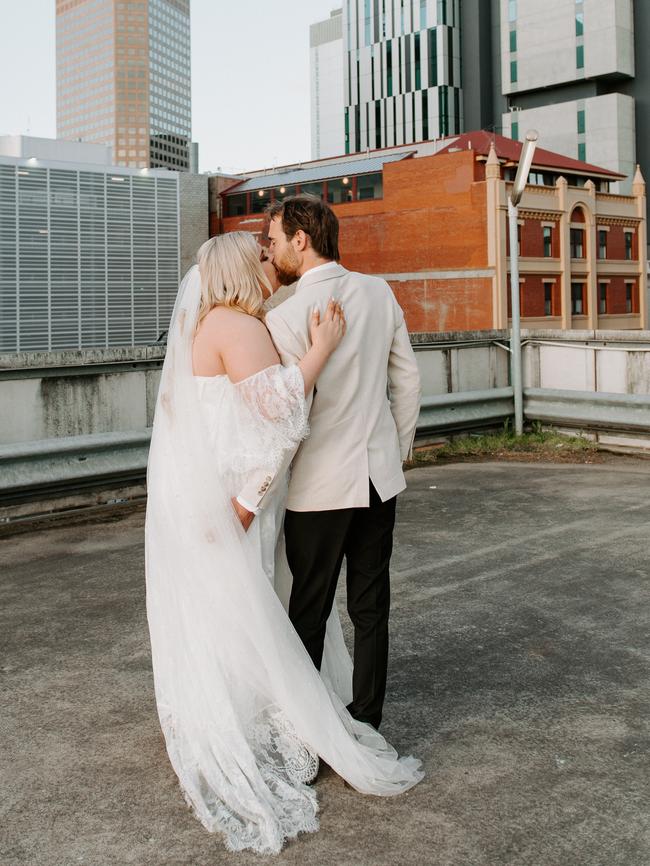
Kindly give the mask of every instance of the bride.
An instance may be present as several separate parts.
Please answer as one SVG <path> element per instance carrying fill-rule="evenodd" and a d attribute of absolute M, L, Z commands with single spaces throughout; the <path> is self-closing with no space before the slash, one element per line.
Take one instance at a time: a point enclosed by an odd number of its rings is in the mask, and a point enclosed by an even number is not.
<path fill-rule="evenodd" d="M 330 619 L 322 675 L 317 671 L 290 622 L 275 588 L 289 574 L 282 552 L 281 524 L 287 481 L 284 468 L 308 431 L 306 398 L 346 329 L 341 309 L 332 301 L 321 318 L 316 310 L 311 321 L 312 347 L 299 364 L 284 369 L 260 317 L 264 288 L 271 290 L 259 260 L 258 245 L 250 233 L 237 232 L 209 239 L 198 252 L 198 262 L 182 281 L 172 319 L 155 415 L 149 462 L 146 537 L 147 605 L 157 706 L 168 753 L 187 802 L 208 831 L 221 831 L 230 850 L 252 849 L 263 854 L 279 853 L 286 839 L 318 829 L 316 793 L 308 784 L 316 775 L 318 755 L 361 794 L 396 795 L 415 785 L 422 777 L 419 760 L 399 756 L 375 729 L 350 717 L 345 707 L 351 688 L 351 666 L 336 613 Z M 264 498 L 264 509 L 248 529 L 237 516 L 237 496 L 249 478 L 270 467 L 278 476 Z M 278 574 L 274 569 L 274 551 L 278 540 Z"/>

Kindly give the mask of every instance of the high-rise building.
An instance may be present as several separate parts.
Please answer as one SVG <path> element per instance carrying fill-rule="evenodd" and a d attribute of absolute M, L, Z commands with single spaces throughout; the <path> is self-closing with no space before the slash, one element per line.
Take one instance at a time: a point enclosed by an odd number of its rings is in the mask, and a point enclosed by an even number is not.
<path fill-rule="evenodd" d="M 650 109 L 650 66 L 646 58 L 650 24 L 649 4 L 623 0 L 500 0 L 501 90 L 505 102 L 500 119 L 505 134 L 518 139 L 530 128 L 538 129 L 545 146 L 573 157 L 606 166 L 627 176 L 619 188 L 629 194 L 636 162 L 648 162 L 650 147 L 648 143 L 649 121 L 644 119 L 645 137 L 637 135 L 636 123 Z"/>
<path fill-rule="evenodd" d="M 344 113 L 346 152 L 354 152 L 421 141 L 461 132 L 464 126 L 461 78 L 461 17 L 460 0 L 347 0 L 343 8 L 344 70 Z"/>
<path fill-rule="evenodd" d="M 57 110 L 57 138 L 111 144 L 115 163 L 135 167 L 166 167 L 181 171 L 189 170 L 191 139 L 190 39 L 190 0 L 56 0 Z"/>
<path fill-rule="evenodd" d="M 630 193 L 636 164 L 650 177 L 650 4 L 644 0 L 462 0 L 344 0 L 342 18 L 343 92 L 339 97 L 345 130 L 343 148 L 334 137 L 321 140 L 318 158 L 430 140 L 471 130 L 484 129 L 519 139 L 529 128 L 537 129 L 541 146 L 572 158 L 600 165 L 626 177 L 613 189 Z M 321 112 L 321 129 L 327 124 Z"/>
<path fill-rule="evenodd" d="M 324 156 L 343 153 L 345 148 L 344 109 L 344 77 L 342 21 L 342 9 L 332 10 L 329 18 L 310 26 L 311 106 L 311 143 L 312 159 L 319 159 Z"/>

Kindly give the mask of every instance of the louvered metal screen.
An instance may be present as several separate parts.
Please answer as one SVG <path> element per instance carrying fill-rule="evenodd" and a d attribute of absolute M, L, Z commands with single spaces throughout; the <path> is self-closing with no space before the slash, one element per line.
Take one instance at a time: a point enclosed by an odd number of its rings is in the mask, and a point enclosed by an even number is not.
<path fill-rule="evenodd" d="M 8 352 L 139 345 L 154 342 L 168 326 L 179 283 L 179 204 L 177 179 L 86 170 L 35 167 L 0 163 L 0 352 Z"/>

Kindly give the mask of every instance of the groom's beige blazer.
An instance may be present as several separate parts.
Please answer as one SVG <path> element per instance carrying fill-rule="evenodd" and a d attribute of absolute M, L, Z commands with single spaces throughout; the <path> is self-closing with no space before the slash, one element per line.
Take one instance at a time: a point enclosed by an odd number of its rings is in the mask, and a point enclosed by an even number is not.
<path fill-rule="evenodd" d="M 410 455 L 419 413 L 421 390 L 418 368 L 402 312 L 389 286 L 382 278 L 350 272 L 332 261 L 306 272 L 298 282 L 294 295 L 267 313 L 266 323 L 284 365 L 298 362 L 310 348 L 309 326 L 312 310 L 316 305 L 323 313 L 331 296 L 343 303 L 347 324 L 347 333 L 319 377 L 314 391 L 310 414 L 310 435 L 301 445 L 292 462 L 287 508 L 294 511 L 317 511 L 369 506 L 369 478 L 384 502 L 406 488 L 401 462 Z M 246 499 L 256 507 L 263 507 L 263 498 L 272 485 L 273 475 L 269 473 L 255 489 L 246 491 Z"/>

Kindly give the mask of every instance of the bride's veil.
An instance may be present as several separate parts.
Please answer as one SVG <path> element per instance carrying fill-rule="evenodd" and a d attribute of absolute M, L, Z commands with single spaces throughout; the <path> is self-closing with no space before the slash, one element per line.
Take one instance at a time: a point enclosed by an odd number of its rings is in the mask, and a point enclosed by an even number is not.
<path fill-rule="evenodd" d="M 230 849 L 252 848 L 265 853 L 278 852 L 286 838 L 317 827 L 315 791 L 296 781 L 291 766 L 299 757 L 299 744 L 305 743 L 361 792 L 394 795 L 416 783 L 421 775 L 413 758 L 400 759 L 377 732 L 350 719 L 340 699 L 324 683 L 312 665 L 235 514 L 211 453 L 192 368 L 192 346 L 200 308 L 201 278 L 195 265 L 183 279 L 172 317 L 156 409 L 149 461 L 146 530 L 147 615 L 149 620 L 156 699 L 168 753 L 188 802 L 207 829 L 223 831 Z"/>

